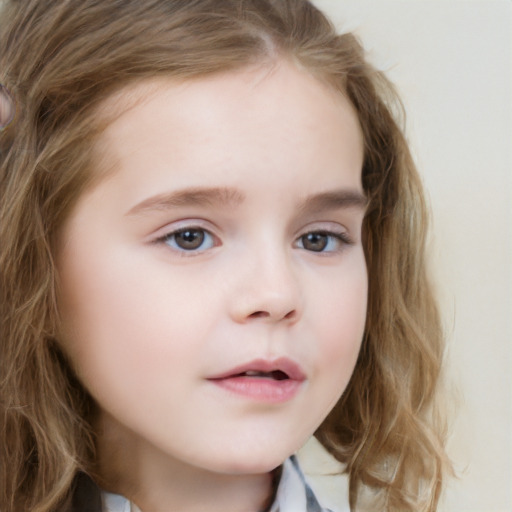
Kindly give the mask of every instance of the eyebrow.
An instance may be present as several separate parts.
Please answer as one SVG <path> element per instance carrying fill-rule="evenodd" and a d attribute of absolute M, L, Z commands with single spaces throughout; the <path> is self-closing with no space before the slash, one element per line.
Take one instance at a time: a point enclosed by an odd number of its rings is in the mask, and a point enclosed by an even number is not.
<path fill-rule="evenodd" d="M 367 206 L 368 201 L 365 195 L 357 190 L 349 189 L 341 189 L 317 194 L 306 197 L 299 206 L 300 213 L 318 213 L 331 210 L 354 208 L 360 210 L 365 210 Z"/>
<path fill-rule="evenodd" d="M 242 203 L 245 198 L 245 194 L 239 190 L 227 187 L 195 187 L 153 196 L 137 204 L 127 212 L 128 216 L 143 214 L 152 211 L 165 210 L 187 206 L 221 206 L 233 207 Z M 312 195 L 302 200 L 298 207 L 299 213 L 315 213 L 344 208 L 353 208 L 364 210 L 367 205 L 367 199 L 364 194 L 357 190 L 347 189 L 341 189 Z"/>
<path fill-rule="evenodd" d="M 147 199 L 139 203 L 129 210 L 127 215 L 136 215 L 156 210 L 166 210 L 186 206 L 215 206 L 222 205 L 232 207 L 237 205 L 244 201 L 245 195 L 240 191 L 232 188 L 224 187 L 215 187 L 211 188 L 199 187 L 194 187 L 154 196 Z"/>

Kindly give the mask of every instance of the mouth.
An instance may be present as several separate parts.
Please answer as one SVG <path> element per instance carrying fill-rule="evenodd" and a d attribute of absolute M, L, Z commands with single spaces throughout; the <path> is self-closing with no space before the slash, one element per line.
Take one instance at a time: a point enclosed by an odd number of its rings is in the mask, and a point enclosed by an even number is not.
<path fill-rule="evenodd" d="M 301 367 L 289 358 L 280 358 L 275 360 L 257 359 L 241 365 L 213 377 L 208 380 L 220 380 L 230 378 L 255 378 L 277 380 L 275 381 L 287 380 L 304 381 L 306 377 L 305 373 Z"/>
<path fill-rule="evenodd" d="M 282 358 L 272 361 L 260 359 L 252 361 L 207 379 L 209 381 L 224 390 L 239 396 L 262 402 L 277 403 L 285 402 L 292 399 L 299 391 L 306 378 L 304 371 L 294 362 L 287 358 Z"/>

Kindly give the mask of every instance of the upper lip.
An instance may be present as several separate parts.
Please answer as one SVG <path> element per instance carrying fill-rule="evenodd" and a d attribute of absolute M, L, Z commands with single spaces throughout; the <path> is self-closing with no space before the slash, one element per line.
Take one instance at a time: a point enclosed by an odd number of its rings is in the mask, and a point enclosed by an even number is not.
<path fill-rule="evenodd" d="M 219 374 L 208 378 L 211 380 L 219 380 L 237 376 L 249 371 L 266 373 L 277 372 L 283 372 L 290 380 L 302 381 L 306 379 L 305 373 L 300 366 L 289 358 L 284 357 L 272 360 L 257 359 L 244 363 Z"/>

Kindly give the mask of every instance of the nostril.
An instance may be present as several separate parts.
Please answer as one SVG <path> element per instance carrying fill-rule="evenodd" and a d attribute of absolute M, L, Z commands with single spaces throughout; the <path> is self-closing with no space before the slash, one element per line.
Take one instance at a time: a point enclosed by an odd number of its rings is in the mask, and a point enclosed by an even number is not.
<path fill-rule="evenodd" d="M 266 318 L 270 316 L 270 313 L 265 311 L 256 311 L 250 315 L 250 318 Z"/>
<path fill-rule="evenodd" d="M 260 318 L 263 319 L 267 318 L 274 317 L 278 320 L 290 320 L 294 318 L 296 314 L 296 310 L 295 309 L 288 312 L 288 313 L 283 316 L 278 315 L 274 315 L 267 311 L 263 311 L 263 310 L 254 312 L 248 316 L 250 317 L 248 318 L 256 319 Z"/>

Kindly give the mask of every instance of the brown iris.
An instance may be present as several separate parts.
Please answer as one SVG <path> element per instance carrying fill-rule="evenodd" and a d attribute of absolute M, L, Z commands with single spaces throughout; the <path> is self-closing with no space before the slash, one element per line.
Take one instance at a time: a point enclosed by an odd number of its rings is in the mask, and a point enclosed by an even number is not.
<path fill-rule="evenodd" d="M 174 234 L 176 245 L 185 250 L 194 250 L 200 248 L 203 243 L 205 238 L 205 234 L 203 230 L 197 229 L 185 229 Z"/>
<path fill-rule="evenodd" d="M 303 247 L 307 250 L 316 252 L 320 252 L 324 250 L 327 246 L 328 242 L 328 235 L 324 233 L 309 233 L 301 237 Z"/>

